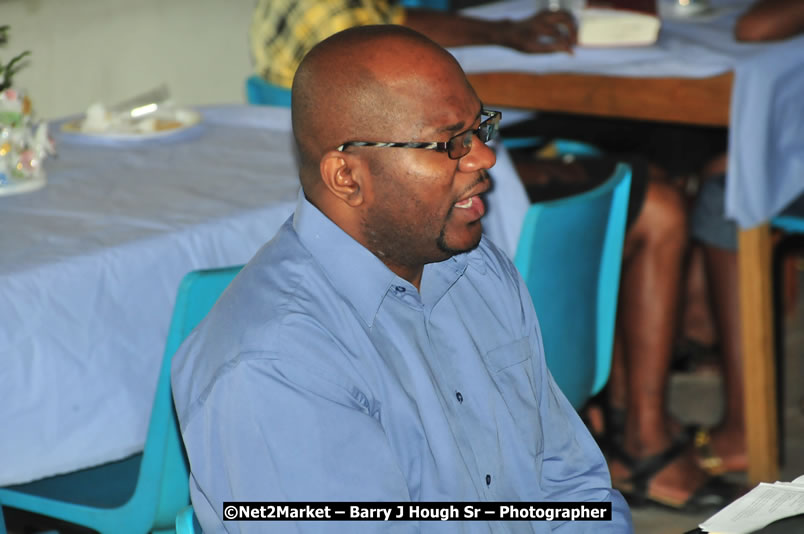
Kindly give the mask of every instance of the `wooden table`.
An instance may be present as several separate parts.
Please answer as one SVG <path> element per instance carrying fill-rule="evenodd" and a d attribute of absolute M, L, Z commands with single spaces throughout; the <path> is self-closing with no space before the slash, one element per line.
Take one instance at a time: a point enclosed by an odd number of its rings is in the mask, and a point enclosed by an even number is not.
<path fill-rule="evenodd" d="M 577 74 L 541 74 L 497 72 L 472 74 L 468 78 L 484 103 L 494 106 L 577 113 L 634 119 L 664 121 L 698 125 L 728 126 L 733 73 L 728 73 L 703 79 L 681 78 L 628 78 L 612 76 Z M 739 291 L 742 327 L 746 430 L 749 462 L 748 478 L 752 485 L 761 481 L 773 482 L 778 478 L 778 446 L 771 273 L 771 245 L 769 224 L 765 223 L 753 228 L 740 230 L 738 240 Z"/>

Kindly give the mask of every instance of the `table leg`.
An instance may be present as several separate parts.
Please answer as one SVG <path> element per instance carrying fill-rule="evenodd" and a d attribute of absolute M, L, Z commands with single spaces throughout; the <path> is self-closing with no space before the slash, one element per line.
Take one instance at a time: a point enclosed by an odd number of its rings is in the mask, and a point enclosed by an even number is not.
<path fill-rule="evenodd" d="M 749 464 L 748 479 L 751 484 L 776 481 L 779 474 L 774 345 L 771 267 L 771 241 L 769 224 L 764 224 L 753 228 L 740 230 L 738 238 L 738 256 L 740 312 L 742 330 L 744 387 L 747 448 Z"/>

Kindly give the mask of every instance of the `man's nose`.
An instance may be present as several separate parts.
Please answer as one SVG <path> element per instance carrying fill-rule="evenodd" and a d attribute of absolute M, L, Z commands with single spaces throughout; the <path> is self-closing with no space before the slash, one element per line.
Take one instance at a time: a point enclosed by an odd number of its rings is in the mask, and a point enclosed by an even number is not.
<path fill-rule="evenodd" d="M 485 169 L 490 169 L 496 162 L 496 156 L 494 152 L 488 145 L 484 143 L 475 135 L 472 140 L 472 145 L 470 151 L 459 160 L 460 171 L 469 172 Z"/>

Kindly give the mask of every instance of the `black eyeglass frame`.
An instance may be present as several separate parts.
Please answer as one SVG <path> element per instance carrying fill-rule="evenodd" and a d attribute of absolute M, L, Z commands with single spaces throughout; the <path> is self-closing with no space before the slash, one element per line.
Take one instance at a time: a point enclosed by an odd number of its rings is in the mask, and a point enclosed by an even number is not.
<path fill-rule="evenodd" d="M 394 148 L 407 148 L 431 150 L 442 152 L 446 152 L 450 159 L 457 160 L 469 153 L 471 149 L 473 136 L 477 136 L 479 140 L 485 144 L 494 138 L 498 132 L 502 113 L 494 110 L 482 109 L 480 115 L 488 118 L 479 124 L 477 128 L 470 128 L 455 135 L 445 142 L 385 142 L 351 141 L 346 142 L 337 147 L 337 151 L 343 151 L 350 146 L 363 147 Z"/>

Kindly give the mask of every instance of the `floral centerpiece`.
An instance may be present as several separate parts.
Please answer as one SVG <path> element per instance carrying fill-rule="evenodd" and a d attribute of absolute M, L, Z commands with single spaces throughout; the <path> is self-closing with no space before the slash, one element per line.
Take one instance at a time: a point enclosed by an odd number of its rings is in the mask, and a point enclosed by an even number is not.
<path fill-rule="evenodd" d="M 12 88 L 12 76 L 24 65 L 20 62 L 30 53 L 26 51 L 14 57 L 6 64 L 0 61 L 0 193 L 35 189 L 44 185 L 44 175 L 41 168 L 42 161 L 48 155 L 53 153 L 53 144 L 48 136 L 46 123 L 34 121 L 31 102 L 27 95 Z M 0 26 L 0 45 L 7 41 L 8 26 Z"/>

